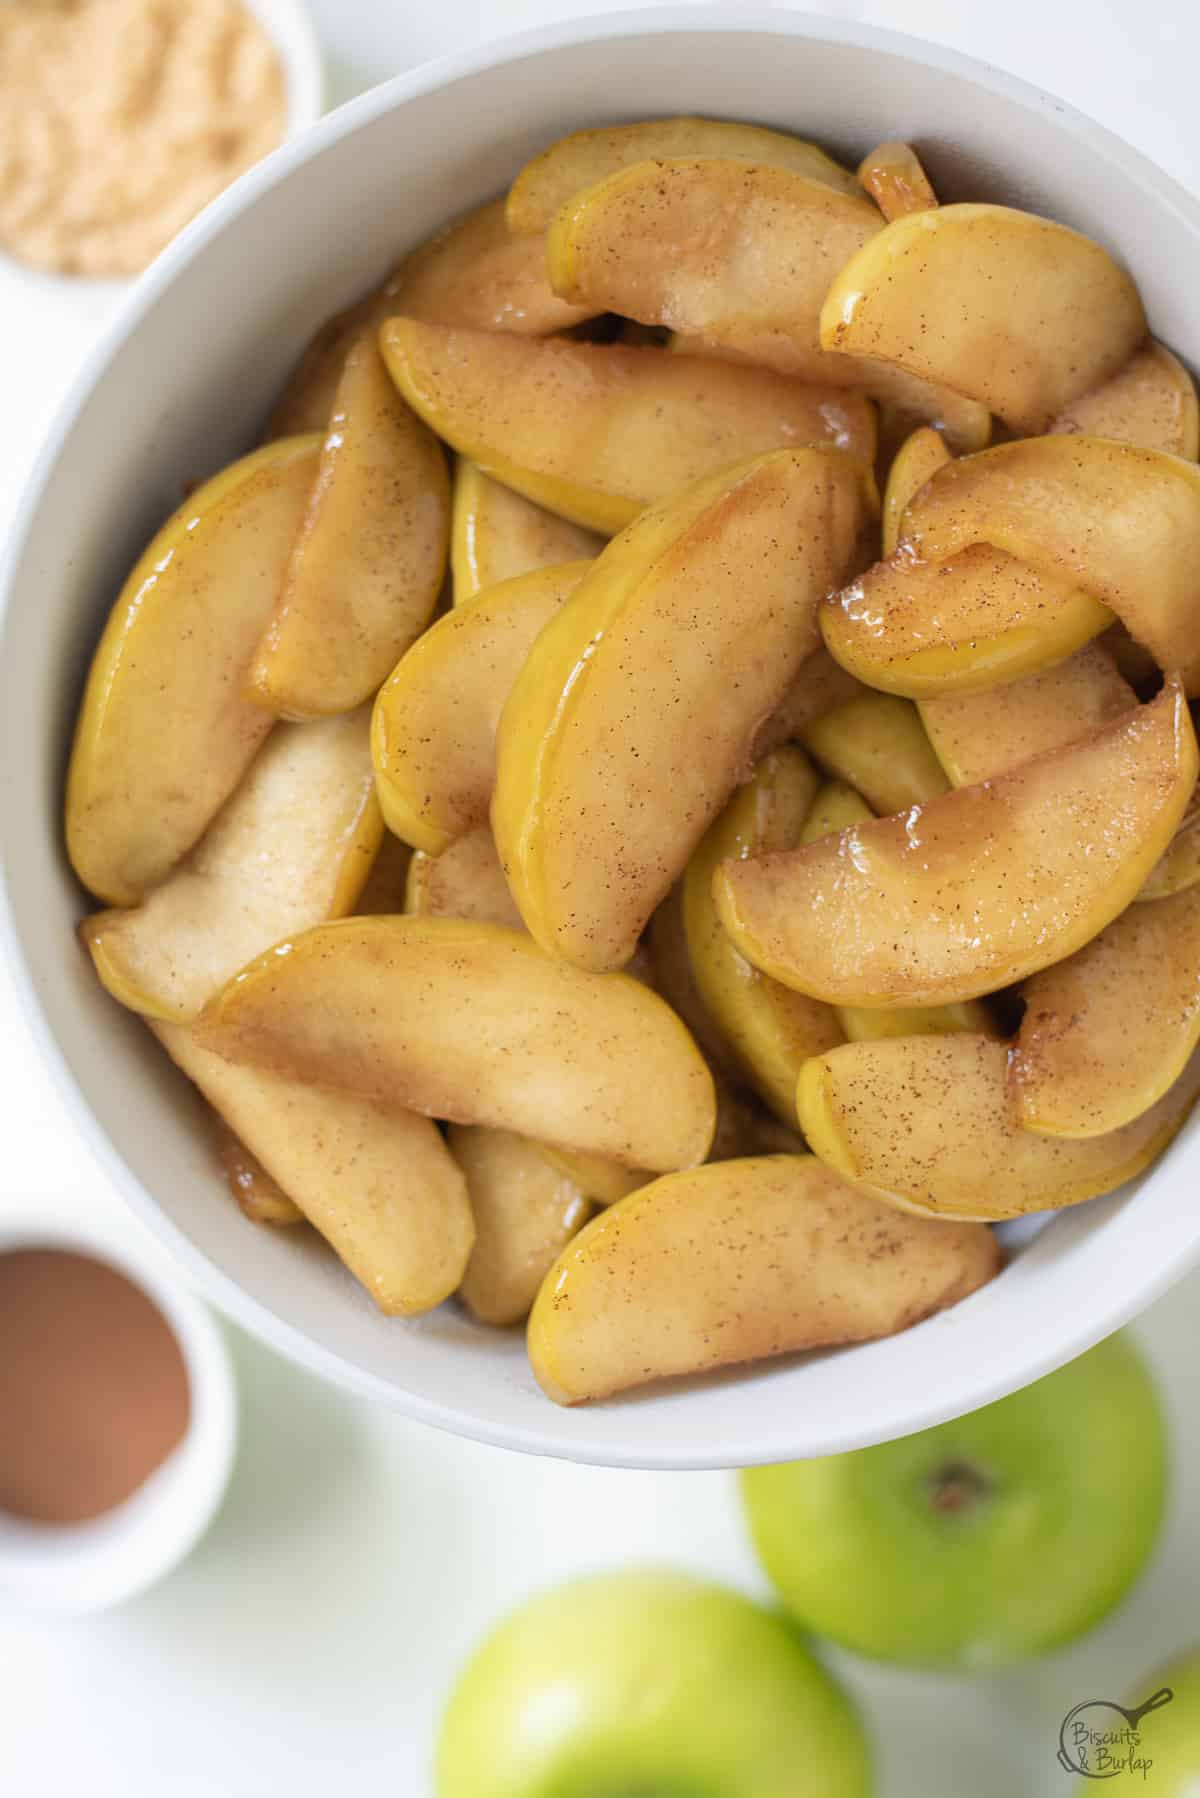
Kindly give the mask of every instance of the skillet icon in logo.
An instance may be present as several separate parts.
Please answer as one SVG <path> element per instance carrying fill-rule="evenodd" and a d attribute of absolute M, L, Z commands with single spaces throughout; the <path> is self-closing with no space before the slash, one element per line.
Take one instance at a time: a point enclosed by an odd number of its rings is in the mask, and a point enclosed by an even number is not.
<path fill-rule="evenodd" d="M 1174 1693 L 1170 1687 L 1162 1687 L 1139 1706 L 1131 1709 L 1107 1700 L 1090 1700 L 1075 1706 L 1065 1718 L 1060 1731 L 1060 1745 L 1057 1758 L 1064 1769 L 1097 1780 L 1110 1779 L 1126 1772 L 1145 1777 L 1153 1763 L 1151 1758 L 1142 1752 L 1141 1722 L 1148 1714 L 1172 1701 Z"/>

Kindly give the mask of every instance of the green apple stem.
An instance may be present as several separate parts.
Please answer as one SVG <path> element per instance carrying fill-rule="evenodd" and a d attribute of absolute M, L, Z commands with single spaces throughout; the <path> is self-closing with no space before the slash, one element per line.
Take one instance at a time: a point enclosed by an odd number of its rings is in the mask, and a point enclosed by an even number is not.
<path fill-rule="evenodd" d="M 957 1515 L 975 1508 L 991 1492 L 991 1484 L 975 1466 L 963 1461 L 952 1461 L 945 1464 L 931 1479 L 929 1491 L 931 1507 L 940 1514 Z"/>

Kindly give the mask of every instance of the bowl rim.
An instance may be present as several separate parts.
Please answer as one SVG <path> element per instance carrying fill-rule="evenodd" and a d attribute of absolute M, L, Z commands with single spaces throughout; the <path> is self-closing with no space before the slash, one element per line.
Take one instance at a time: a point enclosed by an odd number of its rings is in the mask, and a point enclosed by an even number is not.
<path fill-rule="evenodd" d="M 957 51 L 891 30 L 760 5 L 684 4 L 620 11 L 536 26 L 449 53 L 392 78 L 339 108 L 275 150 L 210 204 L 137 281 L 71 383 L 24 484 L 0 566 L 0 635 L 35 519 L 76 420 L 109 364 L 151 309 L 207 244 L 278 182 L 366 124 L 454 81 L 549 51 L 620 38 L 645 39 L 684 32 L 758 34 L 879 52 L 958 78 L 1035 112 L 1053 114 L 1053 122 L 1178 214 L 1185 230 L 1200 237 L 1200 204 L 1177 181 L 1107 128 L 1025 80 Z M 247 1292 L 174 1223 L 129 1168 L 95 1115 L 38 1000 L 36 979 L 20 940 L 5 872 L 0 865 L 0 939 L 23 1010 L 59 1093 L 117 1192 L 214 1304 L 249 1333 L 329 1382 L 420 1422 L 493 1446 L 598 1465 L 677 1470 L 767 1463 L 781 1459 L 777 1440 L 740 1445 L 736 1463 L 717 1445 L 702 1454 L 628 1445 L 618 1450 L 556 1431 L 550 1403 L 544 1428 L 497 1422 L 477 1412 L 392 1385 L 318 1342 Z M 914 1433 L 977 1409 L 1055 1370 L 1131 1320 L 1200 1261 L 1200 1212 L 1188 1240 L 1111 1295 L 1106 1307 L 1056 1334 L 1052 1343 L 1020 1349 L 991 1377 L 960 1377 L 956 1391 L 939 1397 L 918 1392 L 893 1425 L 832 1433 L 807 1443 L 807 1455 L 835 1453 Z"/>

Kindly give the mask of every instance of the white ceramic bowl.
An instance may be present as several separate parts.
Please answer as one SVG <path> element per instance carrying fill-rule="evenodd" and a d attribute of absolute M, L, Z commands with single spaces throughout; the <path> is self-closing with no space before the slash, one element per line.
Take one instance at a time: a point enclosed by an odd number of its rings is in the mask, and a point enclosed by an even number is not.
<path fill-rule="evenodd" d="M 0 1254 L 26 1248 L 54 1248 L 88 1254 L 122 1271 L 153 1300 L 178 1341 L 187 1370 L 191 1409 L 185 1437 L 161 1465 L 124 1503 L 93 1521 L 70 1527 L 46 1526 L 0 1513 L 0 1611 L 15 1609 L 63 1615 L 106 1609 L 130 1599 L 168 1574 L 192 1549 L 208 1527 L 222 1501 L 232 1469 L 237 1435 L 237 1399 L 229 1350 L 212 1315 L 160 1266 L 151 1243 L 142 1250 L 101 1223 L 87 1230 L 63 1208 L 58 1211 L 40 1201 L 6 1212 L 0 1224 Z"/>
<path fill-rule="evenodd" d="M 1200 1254 L 1199 1141 L 1194 1127 L 1137 1187 L 1061 1216 L 1024 1240 L 1005 1274 L 956 1309 L 888 1342 L 760 1367 L 577 1411 L 556 1410 L 534 1388 L 519 1337 L 485 1334 L 449 1306 L 416 1324 L 385 1321 L 330 1257 L 245 1222 L 219 1189 L 194 1103 L 137 1024 L 102 994 L 71 933 L 82 907 L 59 842 L 62 774 L 81 679 L 102 619 L 133 556 L 183 487 L 247 446 L 313 323 L 363 290 L 397 255 L 451 215 L 492 195 L 530 154 L 564 131 L 587 123 L 695 111 L 795 128 L 854 158 L 884 136 L 914 136 L 941 193 L 1024 203 L 1083 229 L 1121 252 L 1138 276 L 1157 334 L 1200 366 L 1200 209 L 1169 179 L 1100 128 L 1040 92 L 963 58 L 886 33 L 777 11 L 676 7 L 555 26 L 434 64 L 371 92 L 268 160 L 186 232 L 143 281 L 67 404 L 30 484 L 9 557 L 0 670 L 2 821 L 10 941 L 40 1034 L 79 1118 L 134 1207 L 174 1249 L 215 1301 L 285 1354 L 354 1390 L 431 1423 L 512 1448 L 610 1464 L 675 1467 L 745 1464 L 839 1451 L 913 1431 L 981 1405 L 1065 1362 L 1146 1306 Z"/>

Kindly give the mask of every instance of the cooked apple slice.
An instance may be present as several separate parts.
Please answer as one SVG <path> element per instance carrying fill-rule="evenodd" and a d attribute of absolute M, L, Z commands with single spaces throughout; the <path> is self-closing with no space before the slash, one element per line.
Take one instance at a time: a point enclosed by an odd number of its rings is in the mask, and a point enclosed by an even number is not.
<path fill-rule="evenodd" d="M 682 885 L 676 884 L 654 913 L 647 932 L 654 972 L 654 986 L 683 1022 L 701 1050 L 718 1083 L 718 1100 L 724 1086 L 741 1080 L 741 1067 L 730 1046 L 705 1008 L 695 987 L 687 945 L 683 918 Z"/>
<path fill-rule="evenodd" d="M 968 694 L 954 693 L 921 701 L 918 708 L 936 756 L 955 787 L 977 784 L 1095 730 L 1136 704 L 1136 696 L 1101 643 L 1094 642 L 1047 670 L 983 692 Z"/>
<path fill-rule="evenodd" d="M 561 340 L 534 343 L 511 337 L 436 328 L 407 319 L 392 319 L 380 335 L 386 361 L 405 398 L 442 438 L 528 499 L 590 529 L 612 536 L 647 507 L 666 500 L 697 480 L 758 452 L 809 443 L 843 448 L 868 465 L 874 456 L 875 430 L 872 408 L 863 396 L 780 379 L 767 370 L 668 355 L 658 350 Z"/>
<path fill-rule="evenodd" d="M 591 564 L 577 562 L 536 571 L 500 584 L 442 617 L 403 657 L 377 697 L 372 724 L 372 747 L 382 809 L 390 830 L 419 849 L 437 856 L 456 838 L 486 821 L 495 778 L 497 725 L 506 700 L 537 636 L 579 585 Z"/>
<path fill-rule="evenodd" d="M 359 916 L 395 914 L 405 910 L 407 882 L 412 855 L 410 847 L 385 828 L 380 847 L 354 909 Z"/>
<path fill-rule="evenodd" d="M 784 337 L 755 341 L 755 354 L 744 354 L 728 341 L 718 344 L 701 335 L 671 333 L 667 346 L 673 353 L 693 357 L 755 363 L 775 368 L 777 372 L 842 389 L 857 390 L 879 403 L 879 446 L 894 449 L 916 428 L 927 425 L 936 429 L 955 453 L 971 453 L 987 446 L 992 436 L 992 416 L 985 406 L 925 381 L 880 360 L 805 348 Z"/>
<path fill-rule="evenodd" d="M 223 1121 L 218 1118 L 218 1156 L 235 1202 L 249 1221 L 261 1224 L 289 1226 L 306 1222 L 304 1214 L 282 1190 L 260 1162 Z"/>
<path fill-rule="evenodd" d="M 556 216 L 547 236 L 547 264 L 552 286 L 563 298 L 703 339 L 712 347 L 727 345 L 747 357 L 782 368 L 778 357 L 820 352 L 818 325 L 823 300 L 835 273 L 883 227 L 878 209 L 862 196 L 839 191 L 785 168 L 702 156 L 695 159 L 648 160 L 623 169 L 570 198 Z M 817 370 L 800 364 L 795 372 L 819 377 Z"/>
<path fill-rule="evenodd" d="M 632 165 L 655 159 L 712 157 L 772 165 L 819 182 L 842 194 L 861 197 L 857 178 L 813 144 L 793 136 L 754 125 L 689 117 L 683 117 L 580 130 L 559 140 L 525 166 L 511 185 L 507 203 L 507 222 L 513 233 L 544 234 L 561 208 L 577 194 Z"/>
<path fill-rule="evenodd" d="M 472 461 L 460 459 L 454 479 L 450 554 L 454 605 L 460 605 L 497 584 L 545 568 L 595 557 L 603 547 L 604 539 L 536 505 L 488 475 Z"/>
<path fill-rule="evenodd" d="M 210 1004 L 197 1027 L 204 1047 L 284 1077 L 331 1086 L 456 1122 L 484 1123 L 658 1172 L 703 1161 L 712 1136 L 715 1102 L 710 1074 L 686 1030 L 665 1003 L 632 977 L 590 975 L 549 958 L 523 934 L 487 924 L 440 919 L 389 917 L 347 919 L 312 930 L 252 962 Z"/>
<path fill-rule="evenodd" d="M 1038 433 L 1071 402 L 1117 373 L 1139 347 L 1148 327 L 1134 281 L 1099 245 L 1060 224 L 1010 207 L 974 203 L 943 206 L 895 219 L 851 257 L 832 282 L 821 313 L 820 340 L 824 348 L 880 358 L 985 404 L 1017 434 Z"/>
<path fill-rule="evenodd" d="M 896 139 L 878 144 L 860 163 L 857 173 L 862 186 L 875 202 L 887 221 L 936 208 L 938 204 L 936 195 L 916 152 L 910 144 Z"/>
<path fill-rule="evenodd" d="M 782 748 L 759 763 L 751 780 L 737 790 L 692 855 L 683 880 L 683 915 L 694 982 L 700 997 L 740 1060 L 753 1086 L 786 1123 L 795 1121 L 795 1083 L 803 1061 L 844 1039 L 833 1010 L 768 978 L 750 966 L 735 947 L 718 918 L 712 895 L 713 872 L 728 857 L 751 857 L 797 844 L 819 781 L 806 757 L 796 748 Z"/>
<path fill-rule="evenodd" d="M 1179 826 L 1159 861 L 1151 871 L 1137 897 L 1141 901 L 1157 900 L 1185 890 L 1200 881 L 1200 786 L 1193 791 Z"/>
<path fill-rule="evenodd" d="M 458 1295 L 472 1315 L 484 1323 L 506 1327 L 526 1318 L 542 1280 L 564 1247 L 590 1217 L 592 1208 L 584 1194 L 565 1174 L 554 1168 L 532 1143 L 503 1129 L 453 1125 L 448 1132 L 449 1148 L 466 1179 L 476 1230 L 475 1244 Z"/>
<path fill-rule="evenodd" d="M 898 816 L 882 818 L 805 847 L 752 861 L 724 863 L 714 880 L 721 918 L 748 960 L 773 977 L 833 1004 L 879 1007 L 945 1003 L 990 993 L 1080 949 L 1128 905 L 1169 841 L 1195 783 L 1198 760 L 1195 735 L 1178 680 L 1171 679 L 1154 702 L 1128 712 L 1087 737 L 977 786 L 958 789 Z"/>
<path fill-rule="evenodd" d="M 816 644 L 816 605 L 853 555 L 866 504 L 860 467 L 838 451 L 778 451 L 726 469 L 644 516 L 605 550 L 569 601 L 540 635 L 512 689 L 500 723 L 492 823 L 502 862 L 528 929 L 546 949 L 597 972 L 625 966 L 656 906 L 663 899 L 746 767 L 754 738 Z M 730 569 L 754 574 L 731 582 Z"/>
<path fill-rule="evenodd" d="M 1044 1136 L 1024 1128 L 1008 1101 L 1006 1086 L 1007 1045 L 979 1035 L 923 1036 L 847 1044 L 811 1061 L 802 1072 L 798 1090 L 798 1114 L 811 1147 L 830 1167 L 865 1190 L 908 1211 L 939 1218 L 999 1220 L 1074 1204 L 1112 1190 L 1144 1170 L 1180 1129 L 1200 1092 L 1200 1057 L 1195 1057 L 1170 1091 L 1136 1121 L 1106 1135 L 1077 1140 Z"/>
<path fill-rule="evenodd" d="M 1052 434 L 1075 432 L 1137 444 L 1195 461 L 1200 455 L 1200 410 L 1193 378 L 1173 354 L 1162 345 L 1150 341 L 1118 373 L 1065 408 L 1047 427 Z"/>
<path fill-rule="evenodd" d="M 1090 1138 L 1121 1129 L 1155 1105 L 1181 1075 L 1200 1039 L 1200 888 L 1193 887 L 1152 905 L 1131 906 L 1079 952 L 1033 976 L 1022 990 L 1027 1005 L 1009 1067 L 1010 1092 L 1021 1125 L 1051 1136 Z"/>
<path fill-rule="evenodd" d="M 189 1020 L 242 965 L 279 939 L 352 910 L 381 842 L 382 824 L 371 770 L 366 711 L 311 726 L 281 726 L 266 744 L 237 791 L 184 862 L 136 908 L 104 911 L 85 920 L 80 932 L 107 991 L 131 1009 L 163 1019 Z"/>
<path fill-rule="evenodd" d="M 196 842 L 241 778 L 271 727 L 271 718 L 243 697 L 246 673 L 270 613 L 316 470 L 319 441 L 304 437 L 272 444 L 239 461 L 201 486 L 152 539 L 123 586 L 94 656 L 77 725 L 67 784 L 65 834 L 72 864 L 85 888 L 113 905 L 130 905 L 166 876 Z"/>
<path fill-rule="evenodd" d="M 400 313 L 436 324 L 537 336 L 565 330 L 589 316 L 589 309 L 571 305 L 552 293 L 546 270 L 544 247 L 540 242 L 512 235 L 505 222 L 503 196 L 455 220 L 401 261 L 380 285 L 357 302 L 327 321 L 310 342 L 277 404 L 269 432 L 275 436 L 301 431 L 326 431 L 347 358 L 357 344 L 375 341 L 382 323 Z"/>
<path fill-rule="evenodd" d="M 159 1023 L 151 1026 L 171 1057 L 329 1243 L 381 1311 L 390 1316 L 415 1316 L 433 1309 L 459 1287 L 476 1237 L 465 1181 L 435 1124 L 427 1118 L 369 1098 L 287 1080 L 245 1065 L 231 1063 L 202 1047 L 192 1027 Z"/>
<path fill-rule="evenodd" d="M 884 694 L 870 693 L 848 701 L 812 723 L 801 733 L 806 747 L 825 769 L 860 793 L 876 813 L 889 814 L 922 804 L 947 790 L 949 784 L 927 737 L 916 708 L 910 702 Z"/>
<path fill-rule="evenodd" d="M 456 840 L 436 858 L 421 851 L 414 852 L 409 870 L 405 910 L 413 916 L 455 918 L 495 923 L 522 930 L 522 919 L 509 889 L 488 824 L 483 823 Z"/>
<path fill-rule="evenodd" d="M 882 549 L 885 558 L 891 558 L 896 550 L 904 514 L 915 495 L 935 473 L 953 459 L 941 434 L 931 427 L 923 426 L 909 435 L 899 449 L 889 471 L 884 492 L 882 522 Z"/>
<path fill-rule="evenodd" d="M 943 560 L 921 560 L 905 545 L 829 598 L 820 615 L 824 643 L 842 666 L 869 685 L 914 698 L 983 691 L 1062 661 L 1112 624 L 1112 614 L 1102 603 L 1067 580 L 981 542 Z"/>
<path fill-rule="evenodd" d="M 836 662 L 822 646 L 806 658 L 792 684 L 778 706 L 761 727 L 755 741 L 751 759 L 755 763 L 774 750 L 788 743 L 800 740 L 809 726 L 849 700 L 864 696 L 868 690 Z"/>
<path fill-rule="evenodd" d="M 547 1163 L 584 1195 L 590 1204 L 606 1206 L 620 1200 L 647 1183 L 655 1176 L 646 1171 L 629 1168 L 606 1158 L 557 1148 L 553 1145 L 538 1143 L 537 1150 Z"/>
<path fill-rule="evenodd" d="M 907 1217 L 856 1191 L 811 1155 L 783 1155 L 731 1161 L 658 1180 L 593 1220 L 565 1249 L 543 1283 L 529 1319 L 528 1344 L 532 1370 L 546 1394 L 562 1405 L 604 1397 L 661 1377 L 695 1373 L 786 1353 L 891 1335 L 960 1300 L 999 1272 L 1000 1251 L 991 1232 L 982 1227 L 939 1225 Z"/>
<path fill-rule="evenodd" d="M 834 1008 L 838 1023 L 847 1041 L 872 1040 L 878 1037 L 970 1031 L 995 1034 L 994 1024 L 985 1005 L 976 999 L 956 1003 L 924 1007 L 901 1007 L 884 1010 L 847 1006 Z M 874 815 L 862 796 L 847 784 L 835 780 L 820 787 L 800 835 L 800 843 L 806 844 L 869 821 Z"/>
<path fill-rule="evenodd" d="M 430 431 L 400 399 L 373 342 L 363 342 L 351 352 L 339 384 L 312 494 L 288 561 L 277 603 L 249 672 L 249 695 L 259 704 L 288 718 L 314 718 L 351 710 L 372 698 L 404 650 L 421 634 L 434 610 L 445 574 L 448 536 L 449 492 L 444 452 Z"/>
<path fill-rule="evenodd" d="M 916 553 L 936 563 L 983 539 L 1057 580 L 1070 582 L 1110 607 L 1162 668 L 1181 671 L 1187 692 L 1200 693 L 1200 644 L 1193 624 L 1200 597 L 1200 469 L 1193 463 L 1149 449 L 1079 434 L 1008 443 L 951 464 L 923 489 L 905 518 L 905 538 Z"/>

